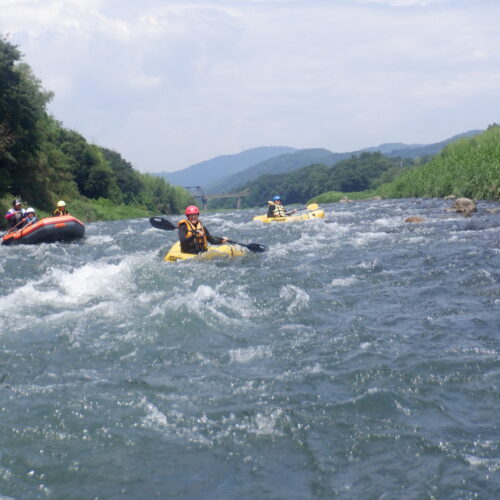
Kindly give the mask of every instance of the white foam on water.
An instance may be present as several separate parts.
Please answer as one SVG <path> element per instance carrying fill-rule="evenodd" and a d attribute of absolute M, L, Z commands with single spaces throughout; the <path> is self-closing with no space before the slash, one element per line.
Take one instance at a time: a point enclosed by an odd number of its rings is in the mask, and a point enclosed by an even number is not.
<path fill-rule="evenodd" d="M 385 228 L 393 228 L 398 227 L 400 226 L 402 221 L 400 217 L 386 217 L 382 218 L 376 219 L 371 223 L 375 226 Z"/>
<path fill-rule="evenodd" d="M 212 441 L 203 435 L 201 432 L 212 424 L 207 418 L 205 414 L 198 419 L 195 417 L 188 417 L 177 411 L 172 411 L 167 415 L 154 405 L 143 398 L 139 406 L 143 408 L 146 414 L 138 425 L 160 433 L 178 437 L 187 441 L 208 446 L 212 444 Z"/>
<path fill-rule="evenodd" d="M 250 416 L 245 415 L 244 417 L 240 418 L 236 415 L 232 413 L 229 417 L 222 419 L 217 438 L 222 439 L 229 437 L 237 437 L 241 432 L 260 437 L 271 436 L 281 437 L 285 434 L 278 428 L 279 421 L 283 416 L 283 410 L 279 408 L 265 412 L 259 412 L 254 415 Z"/>
<path fill-rule="evenodd" d="M 85 239 L 85 243 L 89 245 L 106 245 L 113 242 L 114 238 L 109 235 L 106 234 L 102 235 L 95 235 L 87 236 Z"/>
<path fill-rule="evenodd" d="M 330 219 L 335 219 L 340 220 L 345 219 L 349 219 L 355 216 L 356 212 L 353 210 L 344 210 L 342 211 L 325 212 L 325 218 Z"/>
<path fill-rule="evenodd" d="M 303 369 L 303 373 L 305 374 L 309 374 L 316 375 L 322 373 L 322 371 L 323 371 L 321 366 L 319 363 L 315 363 L 309 366 L 305 366 Z"/>
<path fill-rule="evenodd" d="M 295 310 L 300 310 L 308 307 L 309 305 L 310 296 L 305 291 L 298 287 L 293 285 L 286 285 L 280 288 L 280 298 L 284 300 L 290 302 L 287 308 L 287 312 L 291 312 Z"/>
<path fill-rule="evenodd" d="M 404 241 L 406 241 L 413 244 L 416 243 L 425 243 L 429 241 L 429 238 L 426 237 L 422 235 L 411 235 Z"/>
<path fill-rule="evenodd" d="M 352 267 L 365 270 L 372 270 L 376 268 L 380 263 L 381 262 L 377 259 L 376 259 L 372 261 L 363 261 L 357 265 Z"/>
<path fill-rule="evenodd" d="M 62 300 L 68 303 L 85 303 L 97 297 L 106 297 L 122 295 L 123 291 L 122 287 L 127 285 L 130 281 L 128 278 L 130 268 L 126 258 L 117 264 L 87 264 L 70 272 L 61 272 L 57 278 L 58 284 L 61 290 L 64 294 Z"/>
<path fill-rule="evenodd" d="M 248 428 L 248 432 L 260 436 L 284 436 L 283 432 L 282 432 L 277 429 L 277 425 L 279 418 L 283 415 L 283 410 L 277 409 L 267 414 L 257 413 L 252 420 L 252 424 Z"/>
<path fill-rule="evenodd" d="M 412 415 L 412 411 L 402 405 L 396 400 L 395 402 L 397 409 L 398 409 L 406 416 L 410 416 Z"/>
<path fill-rule="evenodd" d="M 0 297 L 0 320 L 10 329 L 15 331 L 27 328 L 34 331 L 40 323 L 47 321 L 57 321 L 63 323 L 67 320 L 73 320 L 91 311 L 103 317 L 120 317 L 125 313 L 130 302 L 129 298 L 135 287 L 131 274 L 137 264 L 143 261 L 143 256 L 128 256 L 118 263 L 95 262 L 76 268 L 51 268 L 39 280 L 31 280 L 6 295 Z"/>
<path fill-rule="evenodd" d="M 367 232 L 365 233 L 361 233 L 353 234 L 349 242 L 355 246 L 362 247 L 366 246 L 374 242 L 378 242 L 392 238 L 389 233 L 381 232 Z"/>
<path fill-rule="evenodd" d="M 358 282 L 358 279 L 354 277 L 349 277 L 347 278 L 339 278 L 333 279 L 330 285 L 330 286 L 335 287 L 347 287 L 352 285 Z"/>
<path fill-rule="evenodd" d="M 272 350 L 267 346 L 256 346 L 247 348 L 233 349 L 228 352 L 230 358 L 230 362 L 235 363 L 245 363 L 252 360 L 261 358 L 270 357 L 272 356 Z"/>
<path fill-rule="evenodd" d="M 264 312 L 257 308 L 250 296 L 245 285 L 238 286 L 223 280 L 216 285 L 200 284 L 193 290 L 189 290 L 193 285 L 188 282 L 184 288 L 176 287 L 170 291 L 170 295 L 154 308 L 152 315 L 163 315 L 171 313 L 178 315 L 180 310 L 183 316 L 191 318 L 198 318 L 214 326 L 220 326 L 221 323 L 227 326 L 239 326 L 243 323 L 247 323 L 248 319 L 261 316 Z M 185 299 L 188 293 L 189 300 Z"/>
<path fill-rule="evenodd" d="M 486 468 L 490 472 L 496 472 L 500 471 L 500 460 L 496 458 L 484 458 L 475 456 L 470 454 L 465 454 L 464 458 L 471 466 L 482 467 Z"/>
<path fill-rule="evenodd" d="M 162 427 L 167 428 L 169 427 L 167 416 L 163 413 L 153 404 L 143 400 L 143 403 L 146 411 L 146 415 L 143 419 L 143 424 L 145 427 L 154 428 Z"/>

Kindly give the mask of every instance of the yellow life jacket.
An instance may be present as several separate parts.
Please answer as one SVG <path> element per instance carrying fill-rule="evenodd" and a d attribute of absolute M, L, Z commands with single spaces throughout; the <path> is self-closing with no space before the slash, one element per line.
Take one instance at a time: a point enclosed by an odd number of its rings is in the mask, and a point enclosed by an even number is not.
<path fill-rule="evenodd" d="M 183 219 L 178 222 L 178 227 L 184 224 L 187 228 L 186 237 L 189 238 L 193 235 L 194 237 L 195 245 L 196 249 L 202 251 L 206 251 L 208 248 L 208 244 L 206 236 L 205 231 L 200 221 L 198 220 L 196 225 L 187 219 Z M 202 232 L 202 236 L 194 236 L 196 230 Z"/>
<path fill-rule="evenodd" d="M 69 213 L 65 208 L 63 209 L 58 208 L 54 210 L 53 214 L 54 216 L 58 216 L 69 215 Z"/>
<path fill-rule="evenodd" d="M 286 213 L 285 209 L 281 204 L 279 205 L 272 201 L 268 201 L 268 204 L 271 206 L 272 210 L 272 216 L 275 217 L 286 217 Z"/>

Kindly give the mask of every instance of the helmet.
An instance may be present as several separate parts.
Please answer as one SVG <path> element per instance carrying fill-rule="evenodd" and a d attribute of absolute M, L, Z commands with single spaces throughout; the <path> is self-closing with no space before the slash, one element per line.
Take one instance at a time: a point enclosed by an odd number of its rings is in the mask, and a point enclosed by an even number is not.
<path fill-rule="evenodd" d="M 16 206 L 18 204 L 22 204 L 21 200 L 18 199 L 14 199 L 12 203 L 12 206 Z"/>
<path fill-rule="evenodd" d="M 57 203 L 57 207 L 65 207 L 66 205 L 66 203 L 62 200 L 61 200 Z"/>
<path fill-rule="evenodd" d="M 272 201 L 276 201 L 280 200 L 281 202 L 281 199 L 279 195 L 277 195 L 273 197 L 272 200 Z"/>
<path fill-rule="evenodd" d="M 186 215 L 195 214 L 199 214 L 200 212 L 197 206 L 195 206 L 191 205 L 186 208 L 185 213 Z"/>
<path fill-rule="evenodd" d="M 35 212 L 34 208 L 30 207 L 25 211 L 28 213 L 35 213 Z"/>

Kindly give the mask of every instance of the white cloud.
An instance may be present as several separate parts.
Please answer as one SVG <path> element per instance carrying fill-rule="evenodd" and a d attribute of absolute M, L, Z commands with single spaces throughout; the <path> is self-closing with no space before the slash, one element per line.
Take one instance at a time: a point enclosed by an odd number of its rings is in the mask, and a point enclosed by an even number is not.
<path fill-rule="evenodd" d="M 497 120 L 500 52 L 499 5 L 493 2 L 399 1 L 367 0 L 360 2 L 314 0 L 250 1 L 246 0 L 174 1 L 0 0 L 0 33 L 9 32 L 44 85 L 56 93 L 51 109 L 57 118 L 99 144 L 116 149 L 142 171 L 173 170 L 221 154 L 235 153 L 242 148 L 276 144 L 298 147 L 324 147 L 338 152 L 394 141 L 434 142 L 471 128 L 482 128 Z"/>

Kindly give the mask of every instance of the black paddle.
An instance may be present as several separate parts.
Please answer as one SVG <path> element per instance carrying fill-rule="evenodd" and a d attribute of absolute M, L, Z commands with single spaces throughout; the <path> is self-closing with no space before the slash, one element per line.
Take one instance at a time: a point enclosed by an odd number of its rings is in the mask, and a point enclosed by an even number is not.
<path fill-rule="evenodd" d="M 162 217 L 152 217 L 148 220 L 153 227 L 164 230 L 174 230 L 178 228 L 168 220 Z M 248 248 L 251 252 L 264 252 L 267 248 L 263 245 L 255 243 L 246 244 L 239 242 L 231 240 L 227 240 L 228 243 L 237 244 L 244 247 Z"/>

